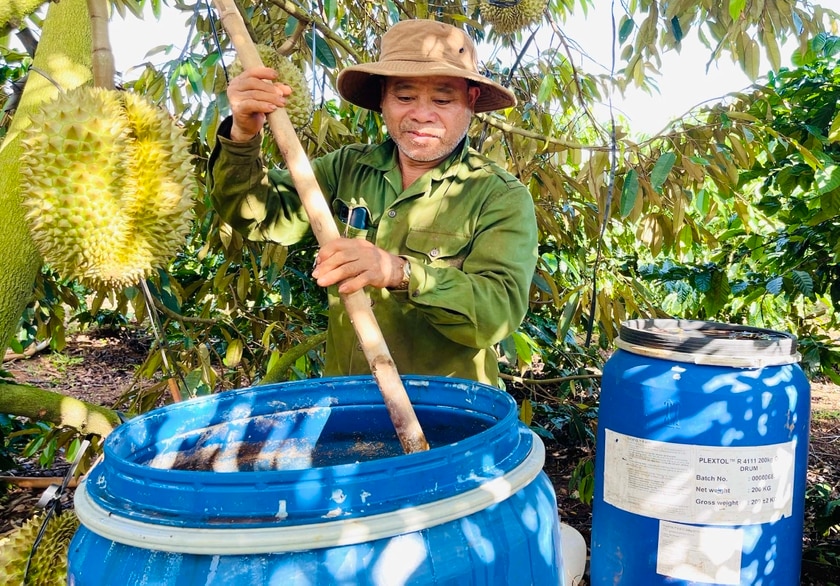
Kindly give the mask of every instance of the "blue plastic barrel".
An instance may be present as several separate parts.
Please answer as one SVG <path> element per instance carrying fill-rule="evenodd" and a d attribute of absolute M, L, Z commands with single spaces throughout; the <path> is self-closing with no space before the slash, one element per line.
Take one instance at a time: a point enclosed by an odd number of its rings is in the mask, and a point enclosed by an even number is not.
<path fill-rule="evenodd" d="M 159 408 L 122 424 L 104 441 L 104 458 L 75 491 L 75 509 L 82 524 L 69 546 L 69 584 L 79 586 L 126 584 L 185 585 L 494 585 L 560 585 L 563 574 L 558 513 L 553 488 L 543 469 L 544 448 L 540 440 L 518 420 L 515 402 L 507 393 L 472 381 L 429 377 L 404 377 L 405 385 L 431 450 L 404 455 L 376 384 L 372 377 L 340 377 L 291 382 L 226 392 Z"/>
<path fill-rule="evenodd" d="M 629 321 L 622 325 L 618 349 L 605 364 L 600 398 L 591 543 L 591 584 L 595 586 L 719 585 L 798 586 L 801 561 L 810 413 L 810 385 L 800 367 L 795 336 L 771 330 L 703 321 L 653 319 Z"/>

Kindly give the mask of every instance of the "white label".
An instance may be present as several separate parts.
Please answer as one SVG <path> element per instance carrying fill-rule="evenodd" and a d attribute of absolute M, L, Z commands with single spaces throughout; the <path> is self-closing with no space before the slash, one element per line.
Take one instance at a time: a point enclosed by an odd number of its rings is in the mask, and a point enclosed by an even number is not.
<path fill-rule="evenodd" d="M 700 527 L 673 523 L 662 521 L 659 526 L 656 573 L 685 581 L 731 585 L 741 584 L 740 574 L 743 545 L 743 530 L 739 529 L 716 527 Z"/>
<path fill-rule="evenodd" d="M 792 515 L 795 441 L 763 446 L 725 447 L 678 444 L 638 438 L 606 429 L 605 437 L 604 501 L 625 511 L 662 520 L 715 525 L 746 525 L 767 523 Z"/>

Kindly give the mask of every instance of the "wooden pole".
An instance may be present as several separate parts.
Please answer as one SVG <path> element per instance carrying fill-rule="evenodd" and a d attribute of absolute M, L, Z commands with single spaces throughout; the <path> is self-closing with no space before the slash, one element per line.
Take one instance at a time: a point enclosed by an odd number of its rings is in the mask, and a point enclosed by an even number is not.
<path fill-rule="evenodd" d="M 341 298 L 352 323 L 405 453 L 411 453 L 427 450 L 428 445 L 372 310 L 369 297 L 362 289 L 352 294 L 342 294 Z M 284 108 L 279 108 L 268 115 L 269 127 L 288 167 L 313 231 L 320 245 L 341 237 L 326 200 L 315 177 L 310 163 Z M 242 66 L 246 69 L 263 65 L 256 47 L 249 35 L 234 0 L 214 0 L 223 26 L 230 37 Z"/>

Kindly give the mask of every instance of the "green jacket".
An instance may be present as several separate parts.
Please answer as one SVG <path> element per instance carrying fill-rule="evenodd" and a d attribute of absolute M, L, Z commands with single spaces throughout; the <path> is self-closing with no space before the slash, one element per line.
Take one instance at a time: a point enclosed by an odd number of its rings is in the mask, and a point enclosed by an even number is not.
<path fill-rule="evenodd" d="M 378 145 L 349 145 L 311 162 L 322 191 L 333 210 L 340 233 L 350 237 L 365 238 L 381 248 L 410 259 L 411 277 L 408 291 L 369 288 L 374 313 L 399 374 L 441 375 L 475 380 L 498 385 L 498 358 L 493 346 L 518 328 L 528 307 L 530 285 L 537 258 L 537 232 L 533 201 L 526 187 L 513 176 L 465 145 L 404 190 L 393 141 Z M 287 171 L 271 170 L 266 176 L 260 155 L 260 138 L 238 145 L 220 135 L 210 161 L 211 198 L 220 217 L 251 240 L 278 242 L 288 246 L 300 240 L 310 228 Z M 325 375 L 369 374 L 369 367 L 335 287 L 330 287 Z M 339 220 L 341 207 L 365 207 L 369 213 L 369 225 L 359 230 Z"/>

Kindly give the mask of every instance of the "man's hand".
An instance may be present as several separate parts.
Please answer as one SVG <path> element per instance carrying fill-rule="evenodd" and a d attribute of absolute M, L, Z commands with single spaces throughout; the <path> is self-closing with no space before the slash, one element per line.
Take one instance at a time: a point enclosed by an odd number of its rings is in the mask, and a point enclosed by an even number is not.
<path fill-rule="evenodd" d="M 382 288 L 399 286 L 403 278 L 403 266 L 406 261 L 402 258 L 377 247 L 368 241 L 360 238 L 338 238 L 322 246 L 316 258 L 316 267 L 311 274 L 322 288 L 339 283 L 338 291 L 342 294 L 350 294 L 366 286 Z"/>
<path fill-rule="evenodd" d="M 232 110 L 233 122 L 230 137 L 232 141 L 243 142 L 248 141 L 261 131 L 266 121 L 266 115 L 286 105 L 286 97 L 290 95 L 292 91 L 290 86 L 280 83 L 273 83 L 278 74 L 272 69 L 265 67 L 250 68 L 231 80 L 227 89 L 227 96 Z"/>

